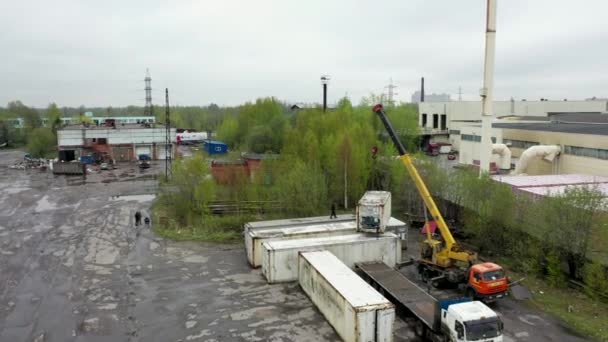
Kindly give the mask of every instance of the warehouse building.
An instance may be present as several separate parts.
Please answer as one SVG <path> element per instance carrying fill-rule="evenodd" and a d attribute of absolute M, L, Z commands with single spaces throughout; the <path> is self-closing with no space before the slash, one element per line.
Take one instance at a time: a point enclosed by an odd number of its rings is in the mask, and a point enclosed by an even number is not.
<path fill-rule="evenodd" d="M 599 176 L 608 175 L 608 114 L 598 114 L 594 122 L 565 123 L 561 121 L 529 122 L 524 121 L 516 122 L 501 121 L 493 124 L 492 133 L 493 142 L 507 145 L 511 153 L 513 167 L 525 151 L 534 146 L 559 146 L 560 152 L 552 161 L 542 157 L 531 159 L 525 173 L 531 175 L 572 174 L 583 174 Z M 481 135 L 481 128 L 479 124 L 462 127 L 460 137 L 459 158 L 460 164 L 475 165 L 479 158 Z M 491 162 L 498 163 L 499 155 L 494 154 Z"/>
<path fill-rule="evenodd" d="M 491 168 L 495 173 L 506 165 L 513 169 L 524 152 L 532 146 L 559 146 L 559 153 L 539 158 L 531 158 L 526 168 L 526 175 L 545 175 L 570 173 L 596 175 L 600 176 L 608 174 L 608 100 L 567 101 L 494 101 L 494 117 L 491 140 L 495 144 L 506 144 L 508 149 L 506 154 L 494 151 Z M 435 143 L 451 144 L 451 149 L 459 153 L 458 162 L 463 165 L 479 165 L 481 134 L 481 101 L 452 101 L 443 103 L 433 102 L 419 104 L 419 122 L 424 144 Z M 510 158 L 511 162 L 504 162 L 504 158 Z M 503 173 L 510 172 L 505 169 Z"/>
<path fill-rule="evenodd" d="M 419 124 L 424 143 L 432 142 L 451 143 L 454 150 L 459 150 L 461 132 L 462 128 L 481 122 L 481 101 L 450 101 L 448 102 L 425 102 L 419 103 Z M 573 114 L 575 117 L 569 117 L 568 120 L 577 121 L 576 116 L 595 115 L 608 112 L 608 101 L 604 100 L 572 101 L 512 101 L 493 101 L 493 107 L 494 117 L 501 119 L 524 119 L 530 122 L 538 121 L 542 122 L 548 121 L 551 116 Z"/>
<path fill-rule="evenodd" d="M 145 124 L 123 124 L 111 126 L 90 126 L 86 127 L 82 125 L 67 126 L 57 131 L 59 158 L 67 161 L 77 159 L 83 156 L 93 156 L 93 160 L 135 161 L 138 155 L 146 154 L 155 160 L 166 158 L 166 129 L 162 127 L 155 127 L 147 123 Z M 174 155 L 175 151 L 176 130 L 171 127 L 168 140 L 172 142 L 168 147 Z"/>

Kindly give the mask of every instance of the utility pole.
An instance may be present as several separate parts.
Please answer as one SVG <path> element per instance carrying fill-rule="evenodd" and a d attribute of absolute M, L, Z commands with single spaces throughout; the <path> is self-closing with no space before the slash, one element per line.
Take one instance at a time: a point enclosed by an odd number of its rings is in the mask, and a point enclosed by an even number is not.
<path fill-rule="evenodd" d="M 492 135 L 493 101 L 493 88 L 494 66 L 495 49 L 496 27 L 496 0 L 487 0 L 486 41 L 484 63 L 484 85 L 480 92 L 482 100 L 482 122 L 481 137 L 480 160 L 480 176 L 490 171 L 490 165 L 492 146 L 491 133 Z"/>
<path fill-rule="evenodd" d="M 393 90 L 399 86 L 393 84 L 393 82 L 392 78 L 391 78 L 388 86 L 386 86 L 384 87 L 388 89 L 388 102 L 389 106 L 394 106 L 394 96 L 397 95 L 399 94 L 395 92 Z"/>
<path fill-rule="evenodd" d="M 172 145 L 170 121 L 170 117 L 169 94 L 167 87 L 165 93 L 166 97 L 165 120 L 165 174 L 166 180 L 170 180 L 169 179 L 171 173 L 172 159 Z"/>
<path fill-rule="evenodd" d="M 459 101 L 462 101 L 462 89 L 459 85 L 458 93 L 459 97 Z"/>
<path fill-rule="evenodd" d="M 327 86 L 330 79 L 330 76 L 328 75 L 322 75 L 321 78 L 321 82 L 323 86 L 323 112 L 326 112 L 327 108 Z"/>

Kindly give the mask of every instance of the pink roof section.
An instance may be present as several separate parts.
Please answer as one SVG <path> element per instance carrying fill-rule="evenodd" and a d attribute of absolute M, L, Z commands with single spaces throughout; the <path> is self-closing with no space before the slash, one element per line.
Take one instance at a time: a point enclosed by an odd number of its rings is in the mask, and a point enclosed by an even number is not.
<path fill-rule="evenodd" d="M 535 195 L 546 196 L 558 195 L 564 193 L 567 188 L 576 187 L 588 187 L 599 190 L 608 198 L 608 177 L 579 174 L 564 174 L 560 175 L 521 176 L 492 176 L 494 180 L 511 185 L 515 189 L 531 193 Z"/>
<path fill-rule="evenodd" d="M 511 185 L 517 188 L 529 187 L 548 186 L 577 185 L 575 184 L 589 184 L 608 183 L 608 177 L 579 174 L 564 174 L 560 175 L 551 175 L 529 176 L 493 176 L 492 178 L 497 181 Z"/>
<path fill-rule="evenodd" d="M 608 183 L 600 183 L 595 185 L 573 185 L 551 186 L 547 186 L 529 187 L 517 188 L 520 190 L 532 193 L 536 195 L 547 196 L 551 196 L 563 194 L 567 188 L 584 187 L 589 187 L 594 190 L 600 191 L 608 198 Z"/>

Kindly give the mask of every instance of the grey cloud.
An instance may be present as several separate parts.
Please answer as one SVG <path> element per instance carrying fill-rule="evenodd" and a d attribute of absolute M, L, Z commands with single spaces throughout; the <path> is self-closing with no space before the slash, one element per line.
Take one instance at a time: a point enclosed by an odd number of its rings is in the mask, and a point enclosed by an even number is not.
<path fill-rule="evenodd" d="M 330 97 L 333 101 L 347 93 L 355 100 L 372 92 L 379 93 L 392 77 L 398 85 L 399 99 L 406 100 L 417 87 L 420 75 L 427 77 L 428 92 L 455 92 L 461 85 L 469 99 L 475 99 L 482 82 L 485 12 L 485 0 L 449 1 L 445 0 L 329 1 L 232 0 L 218 1 L 92 1 L 59 0 L 53 1 L 4 1 L 0 6 L 0 105 L 16 98 L 37 107 L 55 101 L 62 105 L 123 105 L 143 103 L 143 77 L 147 66 L 152 71 L 155 103 L 162 103 L 162 88 L 169 87 L 175 104 L 206 104 L 212 102 L 231 105 L 270 95 L 289 101 L 319 101 L 320 95 L 319 75 L 331 73 Z M 557 98 L 599 96 L 608 85 L 608 77 L 602 71 L 608 67 L 607 50 L 604 42 L 608 29 L 603 17 L 608 9 L 608 3 L 598 0 L 579 2 L 563 0 L 499 0 L 495 93 L 498 98 L 553 96 Z"/>

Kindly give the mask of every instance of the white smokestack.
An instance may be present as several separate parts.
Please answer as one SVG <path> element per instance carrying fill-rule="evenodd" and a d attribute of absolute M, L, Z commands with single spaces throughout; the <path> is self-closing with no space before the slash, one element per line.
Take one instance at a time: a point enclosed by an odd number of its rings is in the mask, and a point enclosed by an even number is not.
<path fill-rule="evenodd" d="M 493 115 L 493 85 L 494 67 L 496 24 L 496 0 L 487 0 L 486 31 L 486 42 L 484 64 L 484 85 L 480 92 L 482 99 L 482 126 L 480 156 L 480 174 L 489 172 L 492 146 L 491 137 L 491 127 Z"/>

